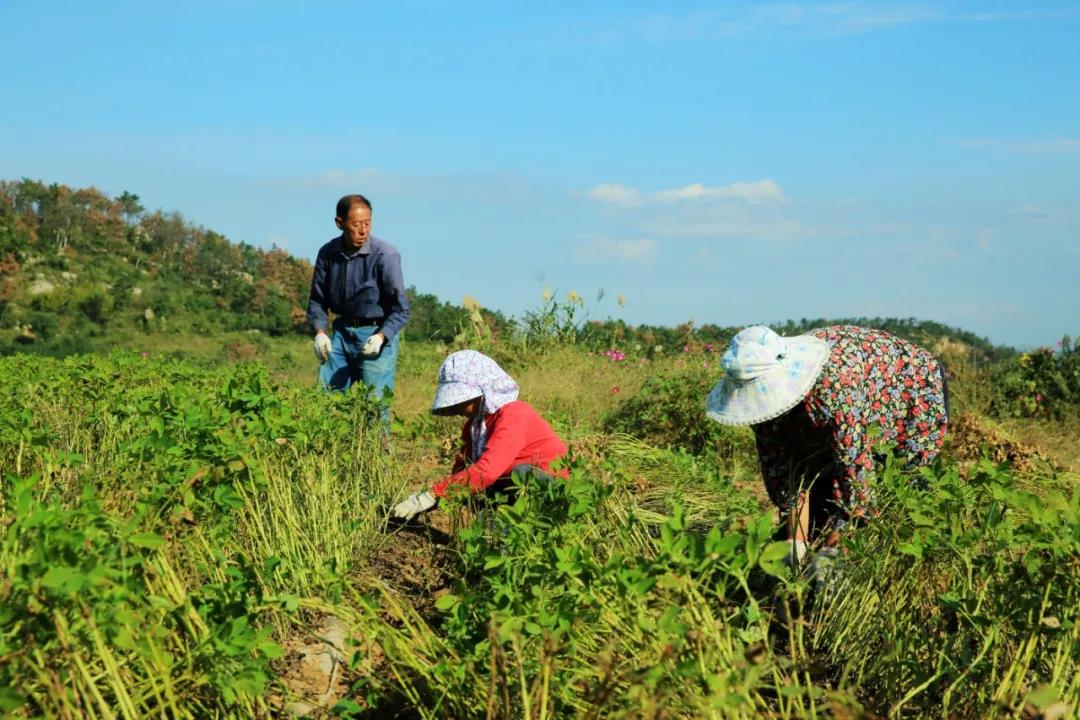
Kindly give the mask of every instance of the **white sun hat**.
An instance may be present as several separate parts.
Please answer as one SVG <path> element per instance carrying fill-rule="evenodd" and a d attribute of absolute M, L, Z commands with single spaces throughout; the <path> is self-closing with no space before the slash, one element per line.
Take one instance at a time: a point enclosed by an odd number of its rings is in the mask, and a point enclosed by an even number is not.
<path fill-rule="evenodd" d="M 706 403 L 707 415 L 712 419 L 723 424 L 741 426 L 758 424 L 783 415 L 804 399 L 816 381 L 830 352 L 828 342 L 810 335 L 782 337 L 767 327 L 758 325 L 743 329 L 732 340 L 721 361 L 726 376 L 711 390 Z"/>
<path fill-rule="evenodd" d="M 484 398 L 484 413 L 489 414 L 495 412 L 504 405 L 518 398 L 519 388 L 516 382 L 491 358 L 475 350 L 462 350 L 448 355 L 440 367 L 438 384 L 431 410 L 435 412 L 480 397 Z"/>

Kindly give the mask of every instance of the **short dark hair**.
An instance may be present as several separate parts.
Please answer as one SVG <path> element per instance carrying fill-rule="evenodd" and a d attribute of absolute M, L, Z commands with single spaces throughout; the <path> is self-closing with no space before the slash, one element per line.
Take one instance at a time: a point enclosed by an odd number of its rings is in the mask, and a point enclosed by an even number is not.
<path fill-rule="evenodd" d="M 373 209 L 369 200 L 364 196 L 360 194 L 351 194 L 343 196 L 337 203 L 336 210 L 337 218 L 347 219 L 349 213 L 353 205 L 360 204 L 368 208 L 369 212 Z"/>

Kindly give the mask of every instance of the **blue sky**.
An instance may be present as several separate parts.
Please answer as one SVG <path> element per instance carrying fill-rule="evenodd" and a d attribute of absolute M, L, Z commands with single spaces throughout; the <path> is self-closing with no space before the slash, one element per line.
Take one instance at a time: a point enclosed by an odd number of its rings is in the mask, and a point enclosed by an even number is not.
<path fill-rule="evenodd" d="M 1014 345 L 1053 344 L 1063 333 L 1080 334 L 1080 2 L 575 3 L 247 2 L 6 2 L 0 3 L 0 49 L 6 69 L 0 92 L 0 175 L 139 193 L 147 207 L 174 210 L 237 241 L 280 246 L 309 260 L 333 234 L 333 204 L 343 192 L 363 192 L 374 200 L 375 234 L 400 247 L 407 283 L 455 302 L 467 294 L 513 315 L 538 304 L 543 285 L 593 298 L 602 287 L 608 294 L 591 312 L 632 322 L 746 324 L 802 317 L 880 315 L 938 319 Z"/>

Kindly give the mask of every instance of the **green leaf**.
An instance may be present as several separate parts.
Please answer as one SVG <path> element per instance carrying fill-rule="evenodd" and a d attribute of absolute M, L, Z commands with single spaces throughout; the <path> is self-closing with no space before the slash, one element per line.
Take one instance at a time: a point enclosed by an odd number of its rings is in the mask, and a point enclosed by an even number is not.
<path fill-rule="evenodd" d="M 335 716 L 342 717 L 350 717 L 355 714 L 360 714 L 364 711 L 363 707 L 354 701 L 347 699 L 343 699 L 336 702 L 331 709 L 331 713 Z"/>
<path fill-rule="evenodd" d="M 262 642 L 257 645 L 257 649 L 266 657 L 270 659 L 277 659 L 283 657 L 285 653 L 281 646 L 273 642 Z"/>
<path fill-rule="evenodd" d="M 706 548 L 710 553 L 714 553 L 721 557 L 729 557 L 734 554 L 743 540 L 742 534 L 737 532 L 732 532 L 725 535 L 714 543 L 711 532 L 707 544 Z"/>
<path fill-rule="evenodd" d="M 167 611 L 175 609 L 176 605 L 170 600 L 164 597 L 156 595 L 150 595 L 146 597 L 151 606 Z"/>
<path fill-rule="evenodd" d="M 137 646 L 132 635 L 130 628 L 125 627 L 120 629 L 112 639 L 113 644 L 124 650 L 131 651 L 137 651 Z"/>
<path fill-rule="evenodd" d="M 139 533 L 128 538 L 129 543 L 138 547 L 154 549 L 162 547 L 165 543 L 164 538 L 157 534 L 153 533 Z"/>
<path fill-rule="evenodd" d="M 638 597 L 644 596 L 646 594 L 652 589 L 656 582 L 656 578 L 651 576 L 647 576 L 633 583 L 629 588 L 632 594 Z"/>
<path fill-rule="evenodd" d="M 1059 699 L 1060 694 L 1059 690 L 1051 684 L 1045 684 L 1030 692 L 1027 696 L 1027 701 L 1041 711 Z"/>
<path fill-rule="evenodd" d="M 760 568 L 769 575 L 782 580 L 792 580 L 792 573 L 790 567 L 778 562 L 770 563 L 759 563 Z"/>
<path fill-rule="evenodd" d="M 459 597 L 452 594 L 446 594 L 436 600 L 435 605 L 436 609 L 445 612 L 457 606 L 461 601 Z"/>
<path fill-rule="evenodd" d="M 25 698 L 11 687 L 0 687 L 0 711 L 7 712 L 12 712 L 22 707 L 26 703 Z"/>
<path fill-rule="evenodd" d="M 922 559 L 923 555 L 923 546 L 920 544 L 912 542 L 913 543 L 906 543 L 898 546 L 898 550 L 902 553 L 916 557 L 918 559 Z"/>
<path fill-rule="evenodd" d="M 239 508 L 244 506 L 244 500 L 231 485 L 221 485 L 214 490 L 213 495 L 214 500 L 221 508 Z"/>
<path fill-rule="evenodd" d="M 84 581 L 84 576 L 74 568 L 66 566 L 54 566 L 47 571 L 41 580 L 42 585 L 51 589 L 63 589 L 69 591 L 77 590 L 81 587 Z"/>
<path fill-rule="evenodd" d="M 780 560 L 789 554 L 792 549 L 792 543 L 788 541 L 779 541 L 771 543 L 762 551 L 759 562 L 763 564 L 766 563 L 773 563 Z"/>

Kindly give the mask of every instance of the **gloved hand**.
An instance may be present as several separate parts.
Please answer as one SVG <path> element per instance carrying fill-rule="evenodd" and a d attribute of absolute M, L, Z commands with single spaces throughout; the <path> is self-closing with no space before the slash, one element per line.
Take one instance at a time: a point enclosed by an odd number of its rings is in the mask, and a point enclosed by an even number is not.
<path fill-rule="evenodd" d="M 320 332 L 314 337 L 313 348 L 316 356 L 321 363 L 325 362 L 328 358 L 331 351 L 331 342 L 328 336 L 324 332 Z"/>
<path fill-rule="evenodd" d="M 366 341 L 361 351 L 362 355 L 368 357 L 372 357 L 378 355 L 384 342 L 384 339 L 381 333 L 374 333 Z"/>
<path fill-rule="evenodd" d="M 395 506 L 393 510 L 393 517 L 407 521 L 410 520 L 418 514 L 432 510 L 437 504 L 437 499 L 430 491 L 425 491 L 411 496 L 404 501 Z"/>
<path fill-rule="evenodd" d="M 824 547 L 815 554 L 810 569 L 810 577 L 814 580 L 816 591 L 825 593 L 836 580 L 838 551 L 836 547 Z"/>

